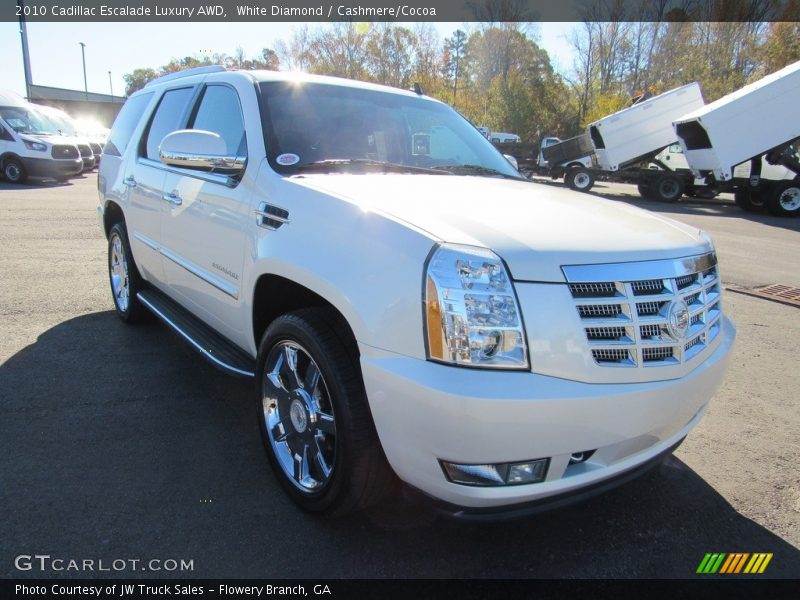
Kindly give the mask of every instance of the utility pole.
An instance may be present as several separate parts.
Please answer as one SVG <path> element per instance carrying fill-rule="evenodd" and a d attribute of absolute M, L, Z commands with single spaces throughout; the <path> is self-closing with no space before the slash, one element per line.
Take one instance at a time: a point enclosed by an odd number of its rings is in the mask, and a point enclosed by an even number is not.
<path fill-rule="evenodd" d="M 24 0 L 17 0 L 17 5 L 20 9 L 20 14 L 19 19 L 22 50 L 24 71 L 26 90 L 26 99 L 30 101 L 31 97 L 31 90 L 32 80 L 27 35 L 26 22 L 24 14 Z"/>
<path fill-rule="evenodd" d="M 84 79 L 85 97 L 88 102 L 88 88 L 86 72 L 85 53 L 85 48 L 86 44 L 82 42 L 79 42 L 81 49 L 82 53 L 83 73 Z"/>
<path fill-rule="evenodd" d="M 109 78 L 110 94 L 112 97 L 112 102 L 113 100 L 113 86 L 111 72 L 109 69 L 108 74 Z"/>

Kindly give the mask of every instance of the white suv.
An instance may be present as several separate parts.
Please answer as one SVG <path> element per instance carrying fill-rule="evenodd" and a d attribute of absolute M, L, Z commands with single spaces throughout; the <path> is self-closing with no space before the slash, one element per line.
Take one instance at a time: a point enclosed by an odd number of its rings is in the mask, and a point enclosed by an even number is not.
<path fill-rule="evenodd" d="M 481 516 L 523 510 L 586 495 L 627 479 L 672 451 L 698 422 L 723 376 L 736 331 L 721 309 L 721 285 L 712 241 L 702 232 L 633 207 L 530 182 L 519 175 L 489 141 L 447 105 L 417 93 L 335 78 L 207 67 L 159 78 L 129 98 L 113 127 L 99 172 L 100 220 L 109 241 L 108 266 L 116 310 L 124 322 L 136 322 L 152 312 L 222 370 L 255 380 L 255 402 L 266 452 L 280 484 L 297 503 L 309 511 L 340 514 L 378 501 L 398 478 L 456 514 Z"/>

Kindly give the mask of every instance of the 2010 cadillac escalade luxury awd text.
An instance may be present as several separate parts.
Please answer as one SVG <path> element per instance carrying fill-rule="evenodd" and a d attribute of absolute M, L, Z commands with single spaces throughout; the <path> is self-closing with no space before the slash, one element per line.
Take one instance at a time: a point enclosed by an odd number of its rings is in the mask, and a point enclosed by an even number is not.
<path fill-rule="evenodd" d="M 713 244 L 701 231 L 632 207 L 526 181 L 471 124 L 446 105 L 420 94 L 346 80 L 273 72 L 238 72 L 208 67 L 160 78 L 130 97 L 114 124 L 99 173 L 100 219 L 108 239 L 110 281 L 118 316 L 130 323 L 154 313 L 221 369 L 255 379 L 258 416 L 267 456 L 284 490 L 306 510 L 338 515 L 379 501 L 396 479 L 462 514 L 515 510 L 576 496 L 627 478 L 671 451 L 699 421 L 724 372 L 736 331 L 721 309 L 721 286 Z"/>

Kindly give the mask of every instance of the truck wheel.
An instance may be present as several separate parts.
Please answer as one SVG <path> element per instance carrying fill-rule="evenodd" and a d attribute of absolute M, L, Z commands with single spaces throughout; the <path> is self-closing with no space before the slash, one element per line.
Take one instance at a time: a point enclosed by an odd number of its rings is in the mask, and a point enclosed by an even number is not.
<path fill-rule="evenodd" d="M 576 191 L 587 192 L 591 189 L 594 183 L 594 177 L 591 172 L 583 168 L 569 168 L 565 175 L 565 182 L 567 186 Z"/>
<path fill-rule="evenodd" d="M 27 179 L 27 174 L 22 163 L 17 158 L 9 157 L 3 162 L 3 174 L 7 181 L 11 183 L 20 184 L 24 183 Z"/>
<path fill-rule="evenodd" d="M 763 199 L 760 192 L 745 187 L 735 189 L 734 196 L 735 203 L 743 210 L 749 212 L 758 212 L 762 210 L 764 206 Z"/>
<path fill-rule="evenodd" d="M 684 182 L 677 176 L 670 174 L 660 175 L 652 184 L 652 195 L 654 199 L 663 202 L 670 203 L 675 202 L 682 197 L 684 189 Z"/>
<path fill-rule="evenodd" d="M 373 505 L 384 496 L 394 477 L 381 448 L 369 409 L 356 357 L 343 341 L 349 337 L 333 326 L 339 316 L 326 309 L 312 308 L 289 313 L 278 318 L 269 326 L 260 343 L 257 362 L 257 408 L 262 440 L 274 473 L 284 490 L 297 505 L 310 512 L 334 515 L 341 515 Z"/>
<path fill-rule="evenodd" d="M 649 183 L 641 182 L 637 184 L 637 189 L 639 194 L 642 198 L 649 199 L 652 197 L 652 189 Z"/>
<path fill-rule="evenodd" d="M 135 323 L 146 320 L 150 314 L 137 298 L 137 293 L 143 289 L 146 285 L 133 261 L 125 225 L 121 223 L 117 223 L 110 229 L 108 243 L 108 258 L 109 280 L 117 314 L 124 322 Z"/>
<path fill-rule="evenodd" d="M 800 181 L 786 181 L 776 184 L 773 189 L 766 202 L 766 206 L 770 213 L 776 216 L 797 216 L 800 212 Z"/>

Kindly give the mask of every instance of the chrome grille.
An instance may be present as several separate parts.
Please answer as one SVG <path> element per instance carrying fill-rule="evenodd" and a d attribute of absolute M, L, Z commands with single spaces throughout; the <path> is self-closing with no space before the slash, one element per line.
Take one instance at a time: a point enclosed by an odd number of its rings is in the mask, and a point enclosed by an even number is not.
<path fill-rule="evenodd" d="M 51 152 L 52 157 L 58 159 L 75 159 L 80 156 L 79 152 L 76 146 L 72 145 L 53 145 Z"/>
<path fill-rule="evenodd" d="M 685 268 L 682 274 L 677 267 L 675 276 L 662 278 L 646 277 L 631 280 L 591 282 L 593 267 L 587 265 L 574 268 L 564 267 L 569 279 L 569 287 L 579 315 L 594 363 L 602 367 L 620 367 L 647 368 L 685 363 L 697 357 L 719 335 L 721 318 L 721 289 L 715 256 L 711 254 L 675 262 Z M 670 328 L 669 316 L 682 301 L 688 309 L 688 328 L 683 335 Z M 632 263 L 636 274 L 647 274 L 648 263 Z M 613 274 L 621 278 L 625 276 L 624 264 L 615 264 Z M 597 274 L 609 276 L 608 265 L 596 265 Z M 685 273 L 693 265 L 694 272 Z M 582 278 L 575 281 L 575 272 Z M 613 298 L 610 302 L 601 298 Z"/>
<path fill-rule="evenodd" d="M 570 285 L 571 294 L 575 297 L 612 297 L 616 295 L 616 288 L 614 284 L 610 282 L 605 282 L 601 283 L 580 283 Z"/>
<path fill-rule="evenodd" d="M 654 280 L 636 281 L 631 283 L 631 288 L 635 296 L 644 295 L 653 295 L 662 293 L 664 291 L 663 280 Z"/>
<path fill-rule="evenodd" d="M 582 305 L 578 306 L 578 312 L 583 319 L 593 318 L 614 317 L 621 314 L 621 306 L 618 304 L 607 304 L 605 305 Z"/>

